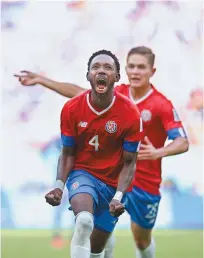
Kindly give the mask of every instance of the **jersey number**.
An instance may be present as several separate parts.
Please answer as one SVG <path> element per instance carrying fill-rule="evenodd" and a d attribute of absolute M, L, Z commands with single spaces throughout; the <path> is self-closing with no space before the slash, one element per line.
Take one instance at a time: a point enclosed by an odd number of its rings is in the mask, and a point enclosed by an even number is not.
<path fill-rule="evenodd" d="M 95 147 L 95 151 L 98 151 L 99 144 L 98 135 L 96 135 L 92 138 L 91 139 L 89 142 L 89 146 L 90 145 Z"/>

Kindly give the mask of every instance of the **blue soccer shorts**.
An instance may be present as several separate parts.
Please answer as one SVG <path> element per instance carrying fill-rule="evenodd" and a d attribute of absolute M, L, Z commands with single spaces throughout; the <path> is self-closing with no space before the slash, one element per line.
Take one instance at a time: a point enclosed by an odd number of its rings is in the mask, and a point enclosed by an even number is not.
<path fill-rule="evenodd" d="M 119 218 L 112 216 L 109 212 L 109 204 L 116 192 L 116 188 L 109 186 L 98 179 L 89 173 L 83 170 L 73 170 L 70 174 L 66 184 L 69 194 L 69 201 L 71 202 L 72 197 L 78 194 L 85 193 L 89 194 L 93 197 L 94 203 L 94 227 L 99 230 L 107 232 L 112 232 Z"/>
<path fill-rule="evenodd" d="M 143 228 L 148 229 L 152 229 L 154 226 L 157 217 L 158 209 L 161 197 L 160 195 L 153 195 L 144 191 L 141 189 L 134 186 L 131 192 L 127 192 L 126 197 L 125 203 L 125 207 L 131 218 L 131 220 Z"/>

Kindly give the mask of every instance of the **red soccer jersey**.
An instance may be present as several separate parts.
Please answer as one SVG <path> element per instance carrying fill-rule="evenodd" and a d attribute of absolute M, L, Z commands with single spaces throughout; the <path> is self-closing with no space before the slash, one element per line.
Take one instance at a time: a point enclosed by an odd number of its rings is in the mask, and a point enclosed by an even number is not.
<path fill-rule="evenodd" d="M 143 122 L 144 135 L 147 136 L 154 146 L 154 147 L 159 148 L 163 147 L 167 137 L 172 140 L 180 136 L 185 137 L 185 133 L 181 122 L 171 102 L 163 95 L 159 92 L 152 86 L 152 89 L 142 98 L 134 102 L 130 92 L 129 85 L 122 84 L 122 85 L 115 87 L 115 90 L 126 96 L 132 100 L 137 106 L 140 112 Z M 161 181 L 161 158 L 156 160 L 139 160 L 137 161 L 135 177 L 132 184 L 152 194 L 160 194 L 159 190 Z"/>
<path fill-rule="evenodd" d="M 119 175 L 120 172 L 123 166 L 123 150 L 133 152 L 137 152 L 139 148 L 139 144 L 142 137 L 142 121 L 138 110 L 134 104 L 132 104 L 130 100 L 115 91 L 113 100 L 109 107 L 101 111 L 96 111 L 90 102 L 90 91 L 86 91 L 86 92 L 68 101 L 63 107 L 61 115 L 61 126 L 62 142 L 64 146 L 72 146 L 76 144 L 76 150 L 74 170 L 85 170 L 107 184 L 116 187 Z"/>

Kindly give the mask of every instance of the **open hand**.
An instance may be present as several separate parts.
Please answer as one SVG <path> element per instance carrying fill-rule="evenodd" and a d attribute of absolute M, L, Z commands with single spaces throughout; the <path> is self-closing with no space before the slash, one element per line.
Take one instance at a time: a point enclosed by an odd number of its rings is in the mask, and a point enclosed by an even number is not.
<path fill-rule="evenodd" d="M 139 154 L 138 152 L 137 160 L 155 160 L 159 158 L 161 158 L 160 152 L 159 149 L 155 148 L 148 138 L 149 137 L 145 137 L 144 139 L 144 143 L 142 145 L 141 143 Z"/>

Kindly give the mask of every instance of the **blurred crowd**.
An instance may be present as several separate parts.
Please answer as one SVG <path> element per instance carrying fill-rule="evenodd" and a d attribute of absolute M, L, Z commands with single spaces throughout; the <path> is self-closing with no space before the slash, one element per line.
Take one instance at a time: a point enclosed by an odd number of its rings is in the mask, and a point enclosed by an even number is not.
<path fill-rule="evenodd" d="M 202 57 L 203 15 L 202 1 L 87 1 L 70 1 L 1 1 L 2 53 L 1 57 L 2 131 L 3 163 L 2 170 L 2 186 L 11 194 L 17 189 L 22 189 L 23 185 L 41 182 L 42 192 L 52 185 L 55 175 L 56 158 L 59 152 L 59 122 L 59 115 L 66 98 L 41 87 L 22 87 L 12 75 L 22 70 L 30 70 L 47 76 L 56 80 L 73 82 L 87 88 L 88 84 L 85 77 L 88 59 L 93 52 L 100 49 L 109 49 L 117 55 L 121 64 L 122 82 L 127 81 L 125 74 L 125 60 L 128 50 L 133 46 L 144 45 L 152 48 L 156 55 L 156 74 L 152 81 L 155 86 L 172 100 L 178 111 L 187 131 L 192 148 L 187 156 L 184 156 L 184 163 L 188 164 L 187 160 L 193 164 L 191 168 L 196 171 L 186 171 L 188 180 L 185 187 L 199 194 L 203 194 L 202 185 L 203 107 Z M 184 172 L 179 179 L 178 171 L 183 169 L 176 160 L 175 166 L 167 162 L 165 167 L 164 186 L 169 190 L 169 182 L 168 177 L 174 178 L 172 185 L 183 180 Z"/>

